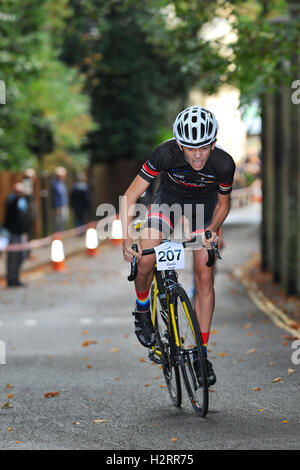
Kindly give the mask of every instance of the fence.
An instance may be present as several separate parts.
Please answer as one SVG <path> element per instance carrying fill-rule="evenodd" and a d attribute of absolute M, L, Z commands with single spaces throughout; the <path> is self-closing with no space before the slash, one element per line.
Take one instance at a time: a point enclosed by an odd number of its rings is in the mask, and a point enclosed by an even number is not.
<path fill-rule="evenodd" d="M 130 183 L 137 173 L 141 164 L 134 161 L 121 160 L 113 163 L 105 163 L 93 166 L 87 170 L 88 184 L 90 188 L 92 197 L 92 205 L 88 220 L 95 220 L 95 216 L 98 205 L 105 202 L 113 204 L 118 209 L 118 196 L 124 193 Z M 51 200 L 51 183 L 52 175 L 49 174 L 38 177 L 34 185 L 34 193 L 37 209 L 37 219 L 35 224 L 34 233 L 34 238 L 45 237 L 53 232 L 53 212 Z M 22 173 L 4 171 L 0 171 L 0 224 L 4 221 L 5 201 L 7 196 L 12 190 L 14 183 L 22 180 L 23 176 Z M 75 174 L 71 171 L 67 176 L 66 185 L 69 193 L 75 181 Z M 71 215 L 69 223 L 69 228 L 73 227 L 73 220 Z"/>

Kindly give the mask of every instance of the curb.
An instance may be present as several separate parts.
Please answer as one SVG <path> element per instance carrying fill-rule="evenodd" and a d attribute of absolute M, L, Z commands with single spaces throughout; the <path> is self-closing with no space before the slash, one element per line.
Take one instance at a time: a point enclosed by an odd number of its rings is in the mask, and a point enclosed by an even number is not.
<path fill-rule="evenodd" d="M 259 289 L 258 285 L 255 281 L 247 279 L 247 274 L 255 261 L 259 258 L 259 254 L 254 256 L 243 265 L 232 272 L 234 276 L 244 287 L 248 295 L 258 308 L 268 316 L 276 326 L 288 332 L 296 339 L 300 339 L 300 331 L 298 331 L 299 326 L 292 319 L 265 296 L 263 292 Z"/>

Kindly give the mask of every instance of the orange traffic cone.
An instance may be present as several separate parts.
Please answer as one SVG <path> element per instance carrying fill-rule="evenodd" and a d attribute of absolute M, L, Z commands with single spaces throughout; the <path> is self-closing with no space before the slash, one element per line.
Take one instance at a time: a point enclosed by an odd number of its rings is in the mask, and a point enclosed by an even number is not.
<path fill-rule="evenodd" d="M 86 236 L 86 252 L 88 256 L 93 256 L 97 255 L 98 251 L 98 241 L 97 232 L 95 228 L 93 227 L 91 227 L 87 229 Z"/>
<path fill-rule="evenodd" d="M 59 234 L 54 234 L 53 239 L 53 241 L 51 247 L 51 258 L 52 266 L 53 270 L 58 271 L 65 271 L 66 268 L 65 263 L 65 259 L 64 252 L 63 243 Z"/>
<path fill-rule="evenodd" d="M 118 218 L 113 221 L 112 226 L 111 237 L 114 244 L 118 245 L 122 244 L 122 240 L 123 236 L 121 220 L 119 220 Z"/>

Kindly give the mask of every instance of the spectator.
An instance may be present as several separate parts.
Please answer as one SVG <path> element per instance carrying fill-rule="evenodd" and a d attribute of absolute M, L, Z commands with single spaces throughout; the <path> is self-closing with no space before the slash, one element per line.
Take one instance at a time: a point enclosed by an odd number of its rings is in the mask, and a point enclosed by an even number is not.
<path fill-rule="evenodd" d="M 74 212 L 75 227 L 80 227 L 86 223 L 87 214 L 91 208 L 91 196 L 89 188 L 86 181 L 86 177 L 84 173 L 78 174 L 75 182 L 70 194 L 70 205 Z"/>
<path fill-rule="evenodd" d="M 65 182 L 67 174 L 66 169 L 62 167 L 57 167 L 55 171 L 55 176 L 52 182 L 52 201 L 54 212 L 54 231 L 59 232 L 65 230 L 67 226 L 68 218 L 69 214 L 68 203 L 68 197 L 67 190 Z"/>
<path fill-rule="evenodd" d="M 37 216 L 37 211 L 36 204 L 34 196 L 34 184 L 36 180 L 36 171 L 31 168 L 27 168 L 24 173 L 22 182 L 24 186 L 27 199 L 29 204 L 30 216 L 30 225 L 28 233 L 28 240 L 32 240 L 34 237 L 34 226 Z M 30 252 L 28 249 L 26 252 L 26 258 L 30 256 Z"/>
<path fill-rule="evenodd" d="M 16 183 L 13 188 L 13 192 L 7 196 L 6 202 L 5 213 L 4 228 L 9 231 L 9 244 L 25 243 L 28 239 L 28 235 L 31 222 L 30 206 L 26 194 L 26 190 L 23 183 Z M 7 251 L 7 271 L 6 275 L 8 287 L 13 287 L 26 286 L 19 280 L 20 269 L 25 257 L 25 252 L 22 250 L 18 251 Z"/>

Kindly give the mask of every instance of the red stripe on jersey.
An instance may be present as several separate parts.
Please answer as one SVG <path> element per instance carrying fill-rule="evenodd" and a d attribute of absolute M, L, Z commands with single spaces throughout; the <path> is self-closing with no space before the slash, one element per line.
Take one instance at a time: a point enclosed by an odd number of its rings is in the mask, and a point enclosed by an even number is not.
<path fill-rule="evenodd" d="M 171 220 L 169 219 L 161 213 L 158 213 L 150 212 L 147 217 L 148 218 L 155 216 L 161 218 L 167 222 L 171 227 L 172 228 L 174 228 L 172 222 L 171 224 Z"/>
<path fill-rule="evenodd" d="M 157 176 L 159 172 L 157 171 L 152 170 L 148 167 L 146 161 L 143 166 L 144 170 L 148 173 L 153 176 Z"/>

